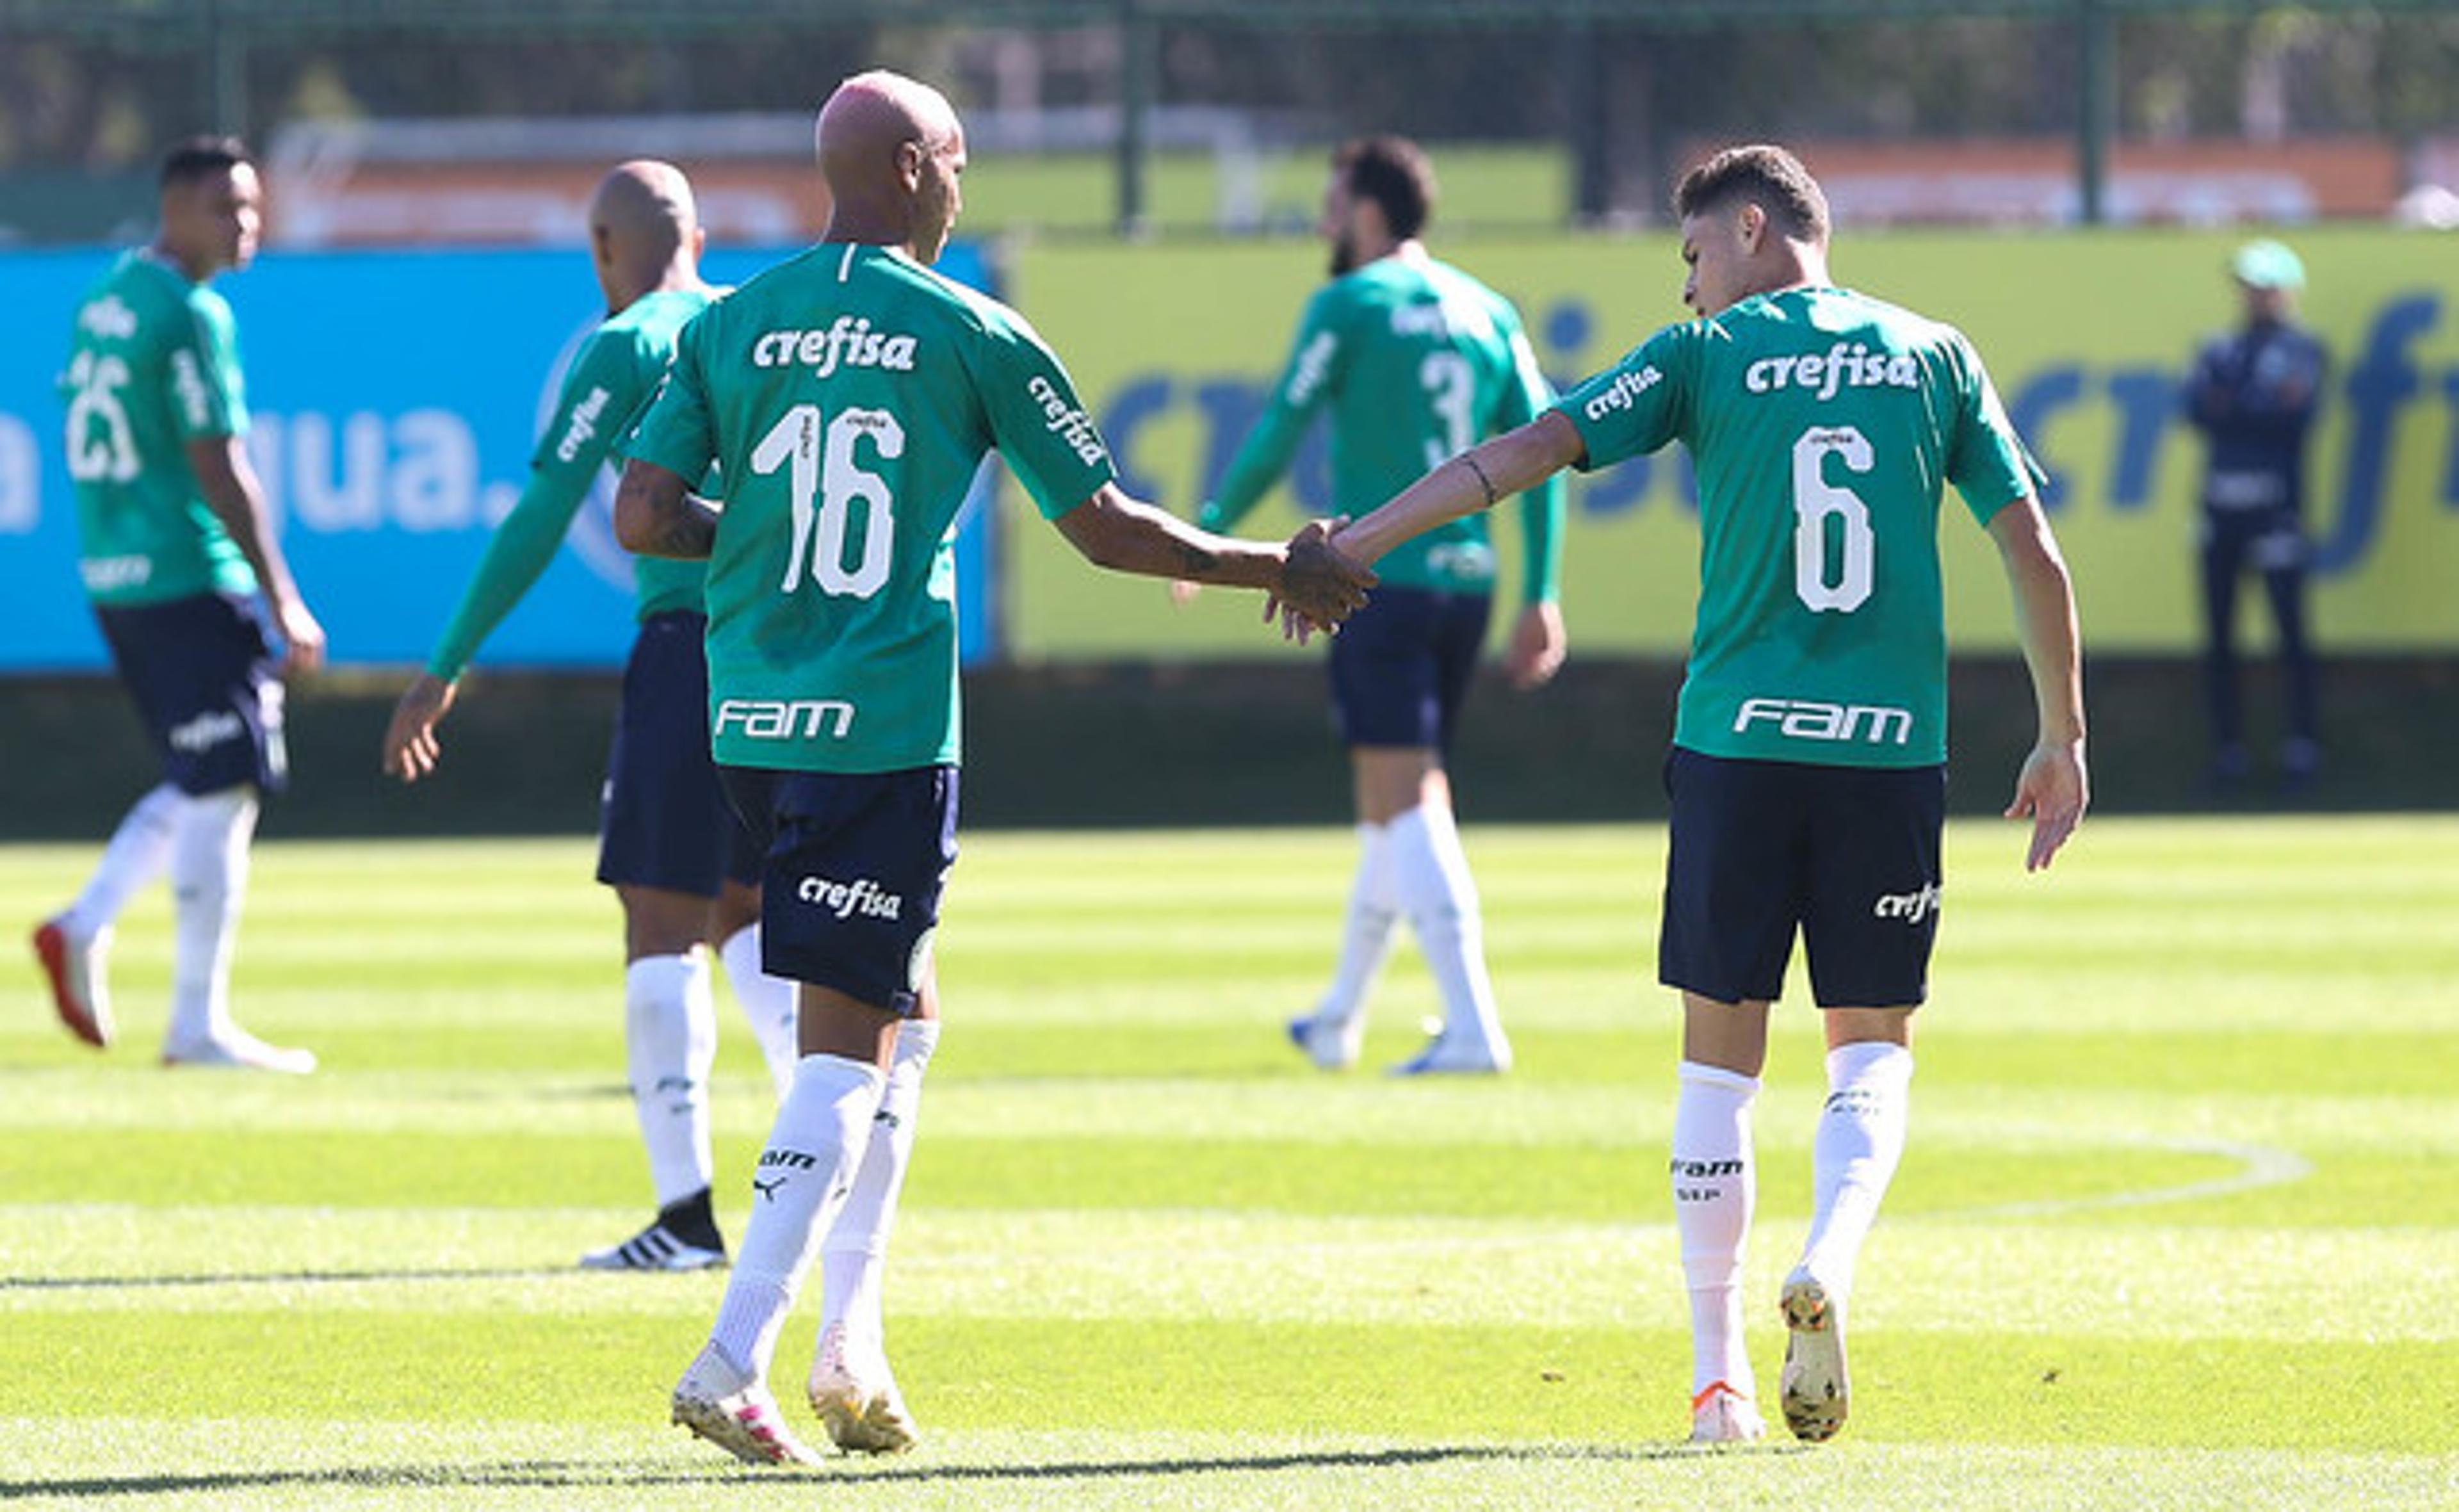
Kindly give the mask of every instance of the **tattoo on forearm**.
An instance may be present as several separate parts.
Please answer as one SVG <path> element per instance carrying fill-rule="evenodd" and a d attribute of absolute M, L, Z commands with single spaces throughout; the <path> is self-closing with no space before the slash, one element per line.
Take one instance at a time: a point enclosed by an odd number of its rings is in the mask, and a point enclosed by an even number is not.
<path fill-rule="evenodd" d="M 1174 544 L 1178 555 L 1179 564 L 1176 576 L 1191 580 L 1200 580 L 1218 568 L 1221 558 L 1216 553 L 1190 542 L 1179 542 Z"/>

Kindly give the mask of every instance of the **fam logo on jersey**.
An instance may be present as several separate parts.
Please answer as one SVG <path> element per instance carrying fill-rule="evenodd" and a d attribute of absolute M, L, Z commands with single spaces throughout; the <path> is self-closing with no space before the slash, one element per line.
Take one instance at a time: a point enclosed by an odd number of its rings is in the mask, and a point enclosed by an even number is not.
<path fill-rule="evenodd" d="M 858 913 L 867 918 L 900 919 L 904 898 L 882 888 L 875 880 L 864 877 L 849 883 L 810 874 L 800 880 L 795 892 L 800 901 L 825 910 L 841 921 Z"/>
<path fill-rule="evenodd" d="M 1069 405 L 1053 385 L 1042 375 L 1037 373 L 1027 382 L 1028 396 L 1040 407 L 1044 416 L 1046 430 L 1056 434 L 1088 466 L 1101 466 L 1107 458 L 1106 450 L 1090 417 L 1082 410 Z"/>
<path fill-rule="evenodd" d="M 1822 402 L 1833 398 L 1840 388 L 1918 388 L 1922 379 L 1919 362 L 1912 353 L 1872 352 L 1861 343 L 1833 345 L 1825 354 L 1811 353 L 1767 358 L 1752 363 L 1744 371 L 1744 387 L 1754 395 L 1787 389 L 1815 390 L 1815 398 Z"/>
<path fill-rule="evenodd" d="M 142 555 L 125 556 L 85 559 L 80 564 L 81 578 L 89 592 L 99 593 L 140 586 L 150 579 L 154 565 L 151 558 Z"/>
<path fill-rule="evenodd" d="M 1583 410 L 1590 421 L 1602 420 L 1610 411 L 1631 410 L 1639 396 L 1663 381 L 1661 370 L 1649 364 L 1635 372 L 1627 370 L 1617 373 L 1611 385 L 1588 400 Z"/>
<path fill-rule="evenodd" d="M 1916 926 L 1938 913 L 1941 903 L 1941 890 L 1937 884 L 1930 883 L 1912 892 L 1879 895 L 1872 915 L 1881 919 L 1900 919 Z"/>
<path fill-rule="evenodd" d="M 753 740 L 780 740 L 846 739 L 855 717 L 855 704 L 842 700 L 784 700 L 730 698 L 722 701 L 716 711 L 713 733 L 722 736 L 730 730 Z"/>
<path fill-rule="evenodd" d="M 587 394 L 573 408 L 565 432 L 557 444 L 557 452 L 559 459 L 568 463 L 575 461 L 585 444 L 597 434 L 598 424 L 611 399 L 610 390 L 594 385 Z"/>
<path fill-rule="evenodd" d="M 1739 735 L 1763 723 L 1775 725 L 1776 733 L 1788 738 L 1819 742 L 1907 746 L 1914 723 L 1911 711 L 1902 707 L 1831 704 L 1826 702 L 1754 696 L 1743 701 L 1731 730 Z"/>
<path fill-rule="evenodd" d="M 766 331 L 753 343 L 751 354 L 755 367 L 776 368 L 799 365 L 811 368 L 816 377 L 826 378 L 843 366 L 910 372 L 914 368 L 917 341 L 914 336 L 873 330 L 867 317 L 839 315 L 827 330 L 784 328 Z"/>
<path fill-rule="evenodd" d="M 137 318 L 134 310 L 115 293 L 90 303 L 80 310 L 77 326 L 98 339 L 123 341 L 134 339 L 137 329 Z"/>

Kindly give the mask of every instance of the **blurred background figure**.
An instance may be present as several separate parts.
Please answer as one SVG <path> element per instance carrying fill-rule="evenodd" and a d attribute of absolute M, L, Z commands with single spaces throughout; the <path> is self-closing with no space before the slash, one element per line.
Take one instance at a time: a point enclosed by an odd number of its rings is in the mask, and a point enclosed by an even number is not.
<path fill-rule="evenodd" d="M 2280 755 L 2282 783 L 2295 791 L 2309 786 L 2320 768 L 2316 666 L 2304 613 L 2305 581 L 2311 553 L 2302 519 L 2304 454 L 2325 367 L 2322 345 L 2294 320 L 2295 298 L 2306 280 L 2301 261 L 2277 241 L 2258 240 L 2239 248 L 2229 266 L 2244 306 L 2240 327 L 2203 346 L 2185 390 L 2187 416 L 2208 441 L 2199 526 L 2207 685 L 2213 749 L 2209 778 L 2216 789 L 2240 786 L 2251 772 L 2238 684 L 2235 614 L 2239 580 L 2250 568 L 2262 578 L 2278 636 L 2287 692 L 2286 729 Z"/>
<path fill-rule="evenodd" d="M 63 1025 L 83 1041 L 106 1049 L 116 1037 L 106 970 L 114 924 L 136 892 L 167 874 L 174 893 L 177 946 L 164 1063 L 307 1074 L 317 1065 L 311 1051 L 269 1044 L 238 1026 L 229 1008 L 230 975 L 261 797 L 286 785 L 284 676 L 313 673 L 324 662 L 325 634 L 295 584 L 243 441 L 250 427 L 234 318 L 211 279 L 255 259 L 264 193 L 251 154 L 236 137 L 196 137 L 174 146 L 159 167 L 159 227 L 152 242 L 118 258 L 78 306 L 62 389 L 68 471 L 74 485 L 82 579 L 119 680 L 135 702 L 162 760 L 162 780 L 126 812 L 79 897 L 34 931 L 32 944 Z"/>

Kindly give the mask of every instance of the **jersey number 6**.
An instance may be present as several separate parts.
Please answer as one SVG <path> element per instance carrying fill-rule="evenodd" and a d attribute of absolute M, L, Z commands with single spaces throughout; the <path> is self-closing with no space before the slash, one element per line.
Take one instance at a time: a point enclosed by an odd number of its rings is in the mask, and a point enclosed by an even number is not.
<path fill-rule="evenodd" d="M 1849 489 L 1830 484 L 1824 474 L 1824 461 L 1833 454 L 1852 472 L 1868 472 L 1875 463 L 1870 443 L 1857 428 L 1820 428 L 1804 432 L 1792 448 L 1797 595 L 1814 612 L 1850 613 L 1868 599 L 1873 588 L 1875 537 L 1865 502 Z M 1831 524 L 1839 535 L 1831 582 L 1830 541 Z"/>

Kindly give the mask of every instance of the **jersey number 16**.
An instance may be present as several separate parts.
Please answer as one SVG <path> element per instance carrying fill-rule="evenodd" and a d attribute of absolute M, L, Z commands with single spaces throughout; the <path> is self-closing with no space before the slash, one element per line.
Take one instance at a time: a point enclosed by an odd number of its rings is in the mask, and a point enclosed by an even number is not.
<path fill-rule="evenodd" d="M 893 461 L 904 453 L 906 436 L 901 423 L 886 410 L 845 409 L 824 424 L 820 407 L 806 403 L 792 405 L 755 447 L 750 459 L 753 472 L 768 476 L 787 467 L 791 511 L 791 543 L 780 591 L 791 593 L 799 587 L 808 558 L 810 579 L 824 594 L 867 598 L 885 586 L 891 574 L 893 538 L 893 499 L 887 480 L 858 464 L 854 453 L 857 440 L 868 436 L 878 458 Z M 846 560 L 848 538 L 857 506 L 862 512 L 861 556 L 850 566 Z"/>

